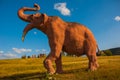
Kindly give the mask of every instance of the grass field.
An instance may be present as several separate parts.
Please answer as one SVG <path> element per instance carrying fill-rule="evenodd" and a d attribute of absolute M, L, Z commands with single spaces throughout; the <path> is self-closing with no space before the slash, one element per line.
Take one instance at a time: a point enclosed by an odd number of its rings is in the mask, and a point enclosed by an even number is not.
<path fill-rule="evenodd" d="M 0 60 L 0 80 L 48 80 L 48 78 L 52 78 L 52 80 L 120 80 L 120 56 L 112 56 L 106 57 L 108 56 L 101 56 L 103 57 L 98 57 L 98 61 L 100 65 L 99 69 L 97 71 L 91 72 L 86 71 L 86 70 L 88 66 L 88 59 L 85 57 L 63 57 L 62 59 L 64 72 L 63 74 L 59 74 L 50 76 L 47 76 L 45 68 L 44 68 L 42 63 L 43 63 L 44 58 L 36 59 L 18 59 L 4 60 Z"/>

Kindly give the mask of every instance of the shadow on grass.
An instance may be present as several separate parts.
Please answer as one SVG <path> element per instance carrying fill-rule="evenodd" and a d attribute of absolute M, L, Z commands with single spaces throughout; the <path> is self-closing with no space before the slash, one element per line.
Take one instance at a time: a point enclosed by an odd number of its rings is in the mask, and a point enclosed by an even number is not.
<path fill-rule="evenodd" d="M 73 69 L 64 71 L 63 75 L 64 74 L 72 74 L 80 72 L 88 72 L 88 69 L 86 68 L 82 68 L 78 69 Z"/>
<path fill-rule="evenodd" d="M 46 76 L 46 75 L 45 71 L 44 73 L 36 73 L 22 74 L 18 74 L 10 76 L 1 77 L 0 80 L 33 80 L 37 79 L 40 80 L 44 80 Z"/>
<path fill-rule="evenodd" d="M 49 80 L 45 77 L 47 77 L 46 72 L 40 73 L 38 72 L 36 73 L 22 74 L 17 74 L 10 76 L 1 77 L 0 80 Z M 86 71 L 83 67 L 83 69 L 75 69 L 63 71 L 65 72 L 64 73 L 60 75 L 68 74 L 72 74 L 84 71 Z M 55 77 L 56 76 L 57 78 L 57 75 L 52 75 Z M 54 79 L 53 78 L 53 80 L 54 80 Z"/>

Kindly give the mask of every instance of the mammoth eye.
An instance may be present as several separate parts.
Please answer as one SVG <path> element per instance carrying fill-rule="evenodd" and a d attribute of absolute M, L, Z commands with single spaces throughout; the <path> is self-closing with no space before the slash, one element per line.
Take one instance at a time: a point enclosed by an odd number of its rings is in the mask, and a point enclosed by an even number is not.
<path fill-rule="evenodd" d="M 28 17 L 30 18 L 28 19 L 33 20 L 33 14 Z"/>

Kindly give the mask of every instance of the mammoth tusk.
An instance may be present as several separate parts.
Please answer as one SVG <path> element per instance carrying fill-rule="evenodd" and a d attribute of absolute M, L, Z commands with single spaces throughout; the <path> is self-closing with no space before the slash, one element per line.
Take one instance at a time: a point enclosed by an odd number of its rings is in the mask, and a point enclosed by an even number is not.
<path fill-rule="evenodd" d="M 32 24 L 28 24 L 25 28 L 22 35 L 22 40 L 24 43 L 24 39 L 29 30 L 33 29 L 34 28 Z"/>
<path fill-rule="evenodd" d="M 24 43 L 24 39 L 26 35 L 26 33 L 25 31 L 22 35 L 22 40 Z"/>

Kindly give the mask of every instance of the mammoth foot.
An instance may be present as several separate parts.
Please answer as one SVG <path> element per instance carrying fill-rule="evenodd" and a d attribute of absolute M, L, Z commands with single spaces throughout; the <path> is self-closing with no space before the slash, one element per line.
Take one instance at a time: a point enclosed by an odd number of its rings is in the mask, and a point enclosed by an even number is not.
<path fill-rule="evenodd" d="M 56 73 L 54 72 L 47 72 L 48 75 L 52 75 Z"/>
<path fill-rule="evenodd" d="M 97 63 L 90 65 L 88 69 L 88 71 L 93 71 L 97 70 L 97 69 L 99 66 L 99 64 Z"/>
<path fill-rule="evenodd" d="M 94 71 L 98 69 L 96 67 L 92 67 L 91 69 L 90 67 L 88 71 Z"/>
<path fill-rule="evenodd" d="M 58 70 L 60 71 L 56 71 L 56 74 L 60 74 L 64 73 L 63 70 Z"/>
<path fill-rule="evenodd" d="M 89 68 L 85 70 L 89 72 L 90 71 L 91 72 L 92 71 L 96 71 L 98 69 L 94 67 L 95 68 Z"/>
<path fill-rule="evenodd" d="M 48 59 L 47 58 L 44 62 L 44 66 L 47 70 L 47 72 L 50 76 L 51 75 L 55 73 L 55 71 L 52 65 L 52 61 Z"/>
<path fill-rule="evenodd" d="M 46 72 L 50 75 L 57 74 L 62 74 L 63 72 L 63 70 L 58 71 L 54 72 L 56 71 L 50 71 Z"/>

